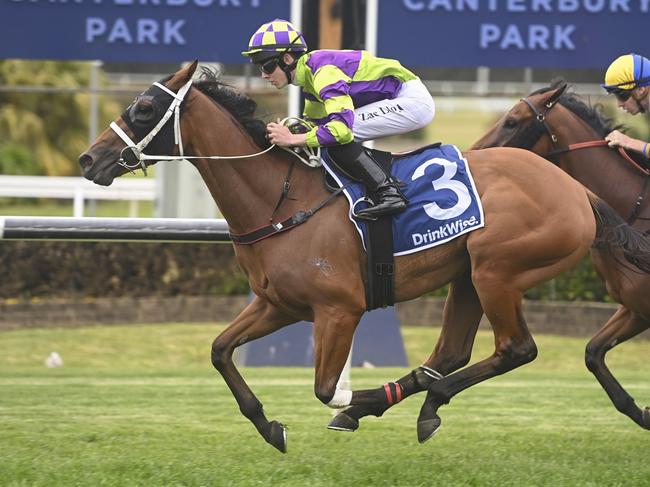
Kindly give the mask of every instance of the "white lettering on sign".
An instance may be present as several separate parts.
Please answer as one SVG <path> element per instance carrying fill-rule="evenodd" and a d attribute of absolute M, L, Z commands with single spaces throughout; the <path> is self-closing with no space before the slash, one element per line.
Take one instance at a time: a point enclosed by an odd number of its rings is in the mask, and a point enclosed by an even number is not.
<path fill-rule="evenodd" d="M 167 19 L 161 20 L 141 18 L 129 23 L 124 18 L 118 18 L 110 22 L 105 19 L 97 17 L 87 17 L 86 22 L 86 34 L 85 39 L 87 43 L 91 43 L 104 41 L 110 43 L 141 44 L 186 45 L 186 40 L 181 31 L 185 24 L 185 20 L 173 20 Z"/>
<path fill-rule="evenodd" d="M 480 11 L 512 13 L 540 12 L 553 13 L 568 13 L 580 11 L 587 13 L 598 13 L 603 12 L 618 13 L 626 13 L 635 11 L 634 7 L 637 3 L 632 0 L 489 0 L 485 1 L 475 0 L 403 0 L 403 4 L 406 9 L 412 11 L 442 11 L 451 12 Z M 639 12 L 647 12 L 650 0 L 638 0 L 638 8 Z"/>
<path fill-rule="evenodd" d="M 35 4 L 39 3 L 58 4 L 76 3 L 74 4 L 88 3 L 98 5 L 137 6 L 144 6 L 151 7 L 162 6 L 183 7 L 187 6 L 210 7 L 220 7 L 225 8 L 229 7 L 240 8 L 256 8 L 260 7 L 261 0 L 8 0 L 14 3 L 24 3 Z"/>
<path fill-rule="evenodd" d="M 646 14 L 650 13 L 650 0 L 402 0 L 402 4 L 405 9 L 412 12 L 432 12 L 441 15 L 435 19 L 440 22 L 447 22 L 445 14 L 453 15 L 455 19 L 461 19 L 459 14 L 474 13 L 483 15 L 474 28 L 478 29 L 478 35 L 472 33 L 464 34 L 477 38 L 479 48 L 484 49 L 514 50 L 521 51 L 577 51 L 577 43 L 588 36 L 587 27 L 575 23 L 575 14 L 592 17 L 596 14 L 623 15 Z M 562 22 L 562 15 L 572 15 L 570 22 Z M 542 14 L 533 20 L 532 14 Z M 506 17 L 508 24 L 502 24 Z"/>
<path fill-rule="evenodd" d="M 571 38 L 576 29 L 575 25 L 557 25 L 549 26 L 538 24 L 527 25 L 522 28 L 518 25 L 512 24 L 502 27 L 495 24 L 481 24 L 480 29 L 480 39 L 479 44 L 481 48 L 485 49 L 496 46 L 503 50 L 512 48 L 534 50 L 575 50 L 575 44 Z"/>

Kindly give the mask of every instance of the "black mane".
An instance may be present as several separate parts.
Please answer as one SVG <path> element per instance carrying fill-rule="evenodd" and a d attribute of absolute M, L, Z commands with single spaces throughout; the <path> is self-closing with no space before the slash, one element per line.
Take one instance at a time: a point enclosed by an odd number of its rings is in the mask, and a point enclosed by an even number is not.
<path fill-rule="evenodd" d="M 219 75 L 217 71 L 206 67 L 202 67 L 202 72 L 198 81 L 194 82 L 193 86 L 231 113 L 252 137 L 256 144 L 262 148 L 267 148 L 269 144 L 266 138 L 266 124 L 254 116 L 257 106 L 256 102 L 245 95 L 240 93 L 230 86 L 225 84 L 219 79 Z"/>
<path fill-rule="evenodd" d="M 589 106 L 586 102 L 575 93 L 566 91 L 559 99 L 559 103 L 575 114 L 584 121 L 598 133 L 603 138 L 613 130 L 622 128 L 614 124 L 613 120 L 604 114 L 602 105 Z M 535 91 L 530 95 L 542 94 L 558 88 L 567 82 L 563 79 L 559 78 L 553 80 L 550 86 Z"/>

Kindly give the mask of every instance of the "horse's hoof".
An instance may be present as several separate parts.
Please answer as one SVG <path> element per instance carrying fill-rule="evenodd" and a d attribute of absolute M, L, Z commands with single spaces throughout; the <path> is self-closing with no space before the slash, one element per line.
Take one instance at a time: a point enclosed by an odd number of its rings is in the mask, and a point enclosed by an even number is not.
<path fill-rule="evenodd" d="M 419 443 L 423 443 L 432 437 L 439 429 L 441 425 L 441 419 L 437 415 L 431 419 L 418 421 L 417 425 L 417 429 L 418 439 Z"/>
<path fill-rule="evenodd" d="M 285 426 L 280 423 L 276 421 L 270 421 L 270 429 L 269 436 L 267 442 L 283 453 L 286 453 L 287 449 L 287 435 Z"/>
<path fill-rule="evenodd" d="M 347 415 L 344 411 L 337 414 L 328 425 L 327 428 L 332 430 L 354 432 L 359 426 L 359 421 Z"/>

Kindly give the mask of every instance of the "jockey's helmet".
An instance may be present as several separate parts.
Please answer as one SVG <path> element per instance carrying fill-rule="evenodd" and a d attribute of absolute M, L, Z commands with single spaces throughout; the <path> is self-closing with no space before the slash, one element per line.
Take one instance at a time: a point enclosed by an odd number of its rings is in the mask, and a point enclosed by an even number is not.
<path fill-rule="evenodd" d="M 650 85 L 650 61 L 645 57 L 638 54 L 630 53 L 619 57 L 610 64 L 606 72 L 604 82 L 601 86 L 609 93 L 616 94 L 625 91 L 630 91 L 637 87 Z"/>
<path fill-rule="evenodd" d="M 307 45 L 303 36 L 299 30 L 290 22 L 282 19 L 276 19 L 262 25 L 251 37 L 248 46 L 248 50 L 242 52 L 242 55 L 249 57 L 253 63 L 260 63 L 270 58 L 278 57 L 285 53 L 303 53 L 307 51 Z"/>

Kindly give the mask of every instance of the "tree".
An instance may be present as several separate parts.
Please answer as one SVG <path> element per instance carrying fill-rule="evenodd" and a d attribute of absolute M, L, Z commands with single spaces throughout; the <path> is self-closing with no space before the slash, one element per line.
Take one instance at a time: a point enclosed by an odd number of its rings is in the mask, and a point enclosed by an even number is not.
<path fill-rule="evenodd" d="M 89 85 L 90 67 L 89 62 L 67 62 L 8 60 L 0 62 L 0 85 L 22 87 L 26 86 L 50 88 L 61 91 L 52 92 L 47 90 L 29 92 L 19 91 L 0 91 L 0 172 L 4 174 L 57 175 L 78 175 L 77 156 L 87 147 L 90 97 L 86 89 Z M 105 96 L 99 96 L 99 120 L 110 120 L 119 110 L 118 103 Z M 105 78 L 98 83 L 106 85 Z"/>

